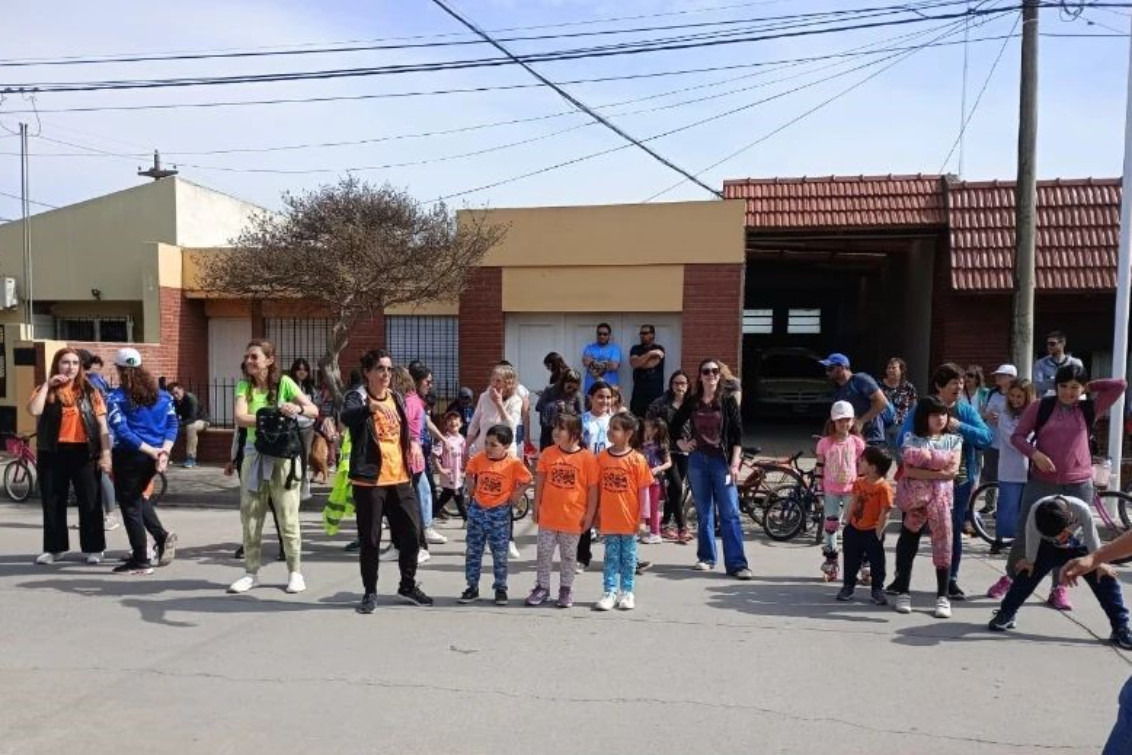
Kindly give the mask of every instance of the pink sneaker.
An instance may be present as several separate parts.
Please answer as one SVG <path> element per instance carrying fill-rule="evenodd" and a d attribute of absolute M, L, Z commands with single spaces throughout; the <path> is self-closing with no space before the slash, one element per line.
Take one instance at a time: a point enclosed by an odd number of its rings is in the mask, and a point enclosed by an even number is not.
<path fill-rule="evenodd" d="M 1072 611 L 1073 607 L 1069 597 L 1068 590 L 1063 586 L 1059 586 L 1052 588 L 1047 604 L 1056 609 L 1062 611 Z"/>
<path fill-rule="evenodd" d="M 992 599 L 999 600 L 1006 595 L 1012 585 L 1012 579 L 1008 576 L 1003 575 L 988 591 L 987 596 Z"/>

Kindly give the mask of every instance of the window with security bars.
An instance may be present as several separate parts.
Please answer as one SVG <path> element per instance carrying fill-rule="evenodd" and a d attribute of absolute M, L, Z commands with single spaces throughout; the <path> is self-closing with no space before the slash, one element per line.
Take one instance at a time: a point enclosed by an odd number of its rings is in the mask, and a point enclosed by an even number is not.
<path fill-rule="evenodd" d="M 66 341 L 111 342 L 122 342 L 127 343 L 133 341 L 133 323 L 131 317 L 123 316 L 121 317 L 68 317 L 55 319 L 55 338 Z"/>
<path fill-rule="evenodd" d="M 748 309 L 743 312 L 742 332 L 745 334 L 773 334 L 774 316 L 774 309 Z"/>
<path fill-rule="evenodd" d="M 317 362 L 324 355 L 333 321 L 327 318 L 265 318 L 265 337 L 275 346 L 277 363 L 282 371 L 287 372 L 296 358 L 304 358 L 312 366 L 312 370 L 317 370 Z"/>
<path fill-rule="evenodd" d="M 821 334 L 821 309 L 790 309 L 788 312 L 787 333 L 792 335 L 815 334 Z"/>
<path fill-rule="evenodd" d="M 442 409 L 450 399 L 457 395 L 459 387 L 459 357 L 458 318 L 454 316 L 418 316 L 386 315 L 385 320 L 385 337 L 386 347 L 396 364 L 407 365 L 414 360 L 422 361 L 433 373 L 433 389 L 440 400 Z"/>

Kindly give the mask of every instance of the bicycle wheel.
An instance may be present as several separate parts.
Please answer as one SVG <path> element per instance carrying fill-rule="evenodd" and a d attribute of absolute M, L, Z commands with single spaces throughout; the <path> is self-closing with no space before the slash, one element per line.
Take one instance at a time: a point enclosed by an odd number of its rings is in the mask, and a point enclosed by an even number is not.
<path fill-rule="evenodd" d="M 801 503 L 802 492 L 800 488 L 792 488 L 785 491 L 779 496 L 773 496 L 765 510 L 763 528 L 768 537 L 776 541 L 788 541 L 797 536 L 802 530 L 805 524 L 806 513 Z"/>
<path fill-rule="evenodd" d="M 762 526 L 765 519 L 765 507 L 767 499 L 765 495 L 758 495 L 755 491 L 748 489 L 739 489 L 739 502 L 740 510 L 748 515 L 758 526 Z"/>
<path fill-rule="evenodd" d="M 968 511 L 968 519 L 978 536 L 989 544 L 995 544 L 997 536 L 995 512 L 1000 491 L 998 482 L 990 482 L 979 486 L 972 495 Z M 1014 538 L 1002 538 L 1000 542 L 1004 545 L 1009 545 Z"/>
<path fill-rule="evenodd" d="M 531 497 L 534 494 L 530 491 L 527 491 L 518 502 L 513 504 L 511 508 L 511 515 L 512 521 L 519 521 L 526 517 L 531 508 Z"/>
<path fill-rule="evenodd" d="M 1122 534 L 1129 529 L 1127 508 L 1132 505 L 1132 497 L 1125 493 L 1114 491 L 1096 493 L 1096 502 L 1100 513 L 1107 526 L 1118 535 Z"/>
<path fill-rule="evenodd" d="M 153 491 L 150 499 L 150 503 L 155 506 L 161 501 L 167 490 L 167 478 L 165 472 L 158 472 L 153 479 Z"/>
<path fill-rule="evenodd" d="M 10 499 L 16 502 L 23 502 L 29 498 L 35 487 L 35 477 L 32 468 L 25 459 L 17 459 L 6 466 L 3 483 L 6 493 Z"/>

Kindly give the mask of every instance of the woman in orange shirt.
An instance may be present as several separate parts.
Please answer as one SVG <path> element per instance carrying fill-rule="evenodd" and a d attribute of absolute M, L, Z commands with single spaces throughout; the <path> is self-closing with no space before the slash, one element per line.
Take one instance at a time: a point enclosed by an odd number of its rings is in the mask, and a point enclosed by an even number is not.
<path fill-rule="evenodd" d="M 43 565 L 53 563 L 69 550 L 67 522 L 68 489 L 73 485 L 78 500 L 80 544 L 87 563 L 93 565 L 100 563 L 105 549 L 104 514 L 99 498 L 99 486 L 96 466 L 109 473 L 111 466 L 110 440 L 106 421 L 107 408 L 100 392 L 88 381 L 77 350 L 64 347 L 53 358 L 48 381 L 37 388 L 27 406 L 29 412 L 37 418 L 37 463 L 43 508 L 44 536 L 43 552 L 34 562 Z"/>
<path fill-rule="evenodd" d="M 597 458 L 599 477 L 598 512 L 598 528 L 602 535 L 605 547 L 603 582 L 603 596 L 595 606 L 596 610 L 609 611 L 615 606 L 624 610 L 632 610 L 635 606 L 634 588 L 637 565 L 637 533 L 643 511 L 647 510 L 649 502 L 648 491 L 653 482 L 653 476 L 644 456 L 634 448 L 639 434 L 639 421 L 630 413 L 615 414 L 610 421 L 608 433 L 609 446 Z M 616 591 L 620 580 L 620 594 Z"/>

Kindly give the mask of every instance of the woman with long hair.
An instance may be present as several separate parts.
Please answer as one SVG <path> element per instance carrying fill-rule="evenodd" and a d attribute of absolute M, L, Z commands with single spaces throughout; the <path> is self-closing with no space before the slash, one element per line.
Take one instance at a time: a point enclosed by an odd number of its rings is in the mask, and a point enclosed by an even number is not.
<path fill-rule="evenodd" d="M 303 447 L 303 469 L 307 470 L 302 476 L 300 500 L 305 501 L 312 497 L 310 485 L 309 459 L 315 431 L 317 415 L 313 418 L 301 415 L 296 418 L 299 426 Z M 288 374 L 313 405 L 317 397 L 316 385 L 313 378 L 313 374 L 309 362 L 301 357 L 294 360 Z"/>
<path fill-rule="evenodd" d="M 885 431 L 887 444 L 895 453 L 899 451 L 897 440 L 907 414 L 917 404 L 918 396 L 916 388 L 907 378 L 907 364 L 901 357 L 891 357 L 886 364 L 884 376 L 880 383 L 880 388 L 895 412 L 891 423 L 886 425 Z"/>
<path fill-rule="evenodd" d="M 50 378 L 35 390 L 27 407 L 30 414 L 36 417 L 37 461 L 43 509 L 43 553 L 35 560 L 36 564 L 51 564 L 70 549 L 67 525 L 67 503 L 69 487 L 73 485 L 78 500 L 80 543 L 87 564 L 100 564 L 105 548 L 104 513 L 99 498 L 99 470 L 109 473 L 111 466 L 110 438 L 106 421 L 107 409 L 102 395 L 86 377 L 80 354 L 75 349 L 65 348 L 57 351 L 51 363 Z"/>
<path fill-rule="evenodd" d="M 263 525 L 269 505 L 273 504 L 283 541 L 289 576 L 286 591 L 291 594 L 301 592 L 307 588 L 301 570 L 301 535 L 299 517 L 300 485 L 295 472 L 302 467 L 300 458 L 280 458 L 260 453 L 256 446 L 257 415 L 261 410 L 275 408 L 286 417 L 314 419 L 318 410 L 291 377 L 281 374 L 273 343 L 263 339 L 252 339 L 246 348 L 244 362 L 247 377 L 236 385 L 234 411 L 236 426 L 248 429 L 241 478 L 241 514 L 245 567 L 245 574 L 227 589 L 232 593 L 244 593 L 256 585 L 262 557 L 261 544 Z"/>
<path fill-rule="evenodd" d="M 742 425 L 738 400 L 726 392 L 721 380 L 722 365 L 717 359 L 705 359 L 700 364 L 694 392 L 675 413 L 671 429 L 679 447 L 689 455 L 688 471 L 699 522 L 696 570 L 709 571 L 715 567 L 717 556 L 714 529 L 715 506 L 719 508 L 724 560 L 727 574 L 746 581 L 753 577 L 744 553 L 736 484 L 741 461 Z M 689 430 L 692 438 L 686 439 L 685 430 Z"/>
<path fill-rule="evenodd" d="M 177 437 L 179 425 L 171 394 L 158 388 L 156 379 L 143 367 L 141 354 L 131 347 L 118 350 L 115 360 L 119 378 L 119 387 L 111 391 L 107 399 L 109 423 L 113 436 L 112 460 L 115 492 L 131 548 L 128 560 L 113 570 L 118 573 L 151 574 L 153 569 L 149 556 L 147 533 L 154 538 L 158 565 L 167 566 L 174 559 L 177 536 L 163 527 L 149 499 L 144 494 L 154 476 L 168 468 L 170 452 Z"/>
<path fill-rule="evenodd" d="M 489 430 L 496 425 L 505 424 L 515 433 L 515 438 L 510 447 L 511 454 L 521 460 L 523 457 L 517 429 L 523 425 L 524 401 L 520 394 L 518 376 L 514 368 L 508 364 L 498 364 L 492 371 L 488 389 L 481 394 L 469 425 L 467 439 L 468 457 L 470 458 L 483 450 Z M 518 559 L 520 555 L 512 535 L 509 544 L 509 558 Z"/>
<path fill-rule="evenodd" d="M 383 350 L 370 350 L 360 358 L 364 383 L 346 393 L 341 419 L 350 435 L 349 474 L 356 510 L 360 547 L 360 567 L 364 592 L 363 598 L 356 610 L 362 614 L 372 614 L 377 607 L 376 590 L 383 514 L 389 520 L 391 539 L 397 550 L 401 578 L 398 593 L 403 599 L 416 605 L 432 606 L 433 600 L 422 592 L 415 579 L 420 538 L 420 510 L 409 471 L 412 461 L 422 456 L 419 442 L 412 438 L 403 399 L 391 386 L 394 368 L 390 356 Z"/>
<path fill-rule="evenodd" d="M 688 533 L 683 507 L 684 483 L 688 476 L 688 454 L 681 449 L 677 443 L 681 438 L 673 433 L 673 422 L 678 411 L 687 399 L 690 383 L 688 375 L 682 370 L 677 370 L 670 376 L 667 391 L 649 406 L 645 417 L 649 419 L 663 419 L 670 433 L 670 453 L 673 464 L 665 471 L 666 491 L 662 524 L 662 538 L 682 543 L 690 541 L 693 537 Z M 674 521 L 676 526 L 674 531 L 670 525 Z"/>
<path fill-rule="evenodd" d="M 541 428 L 540 439 L 540 451 L 554 444 L 552 436 L 558 414 L 569 413 L 580 417 L 585 410 L 583 397 L 581 393 L 582 377 L 577 371 L 568 368 L 559 375 L 558 381 L 547 386 L 542 392 L 536 404 L 536 411 L 539 415 Z"/>
<path fill-rule="evenodd" d="M 415 361 L 408 367 L 413 386 L 412 394 L 416 397 L 414 403 L 419 402 L 423 420 L 418 439 L 421 444 L 424 464 L 421 474 L 414 479 L 422 514 L 423 533 L 426 544 L 444 544 L 448 539 L 433 528 L 434 508 L 437 496 L 432 475 L 432 458 L 433 438 L 441 438 L 443 434 L 433 421 L 430 400 L 434 402 L 433 385 L 433 373 L 426 365 L 419 361 Z M 411 400 L 406 395 L 406 402 Z"/>

